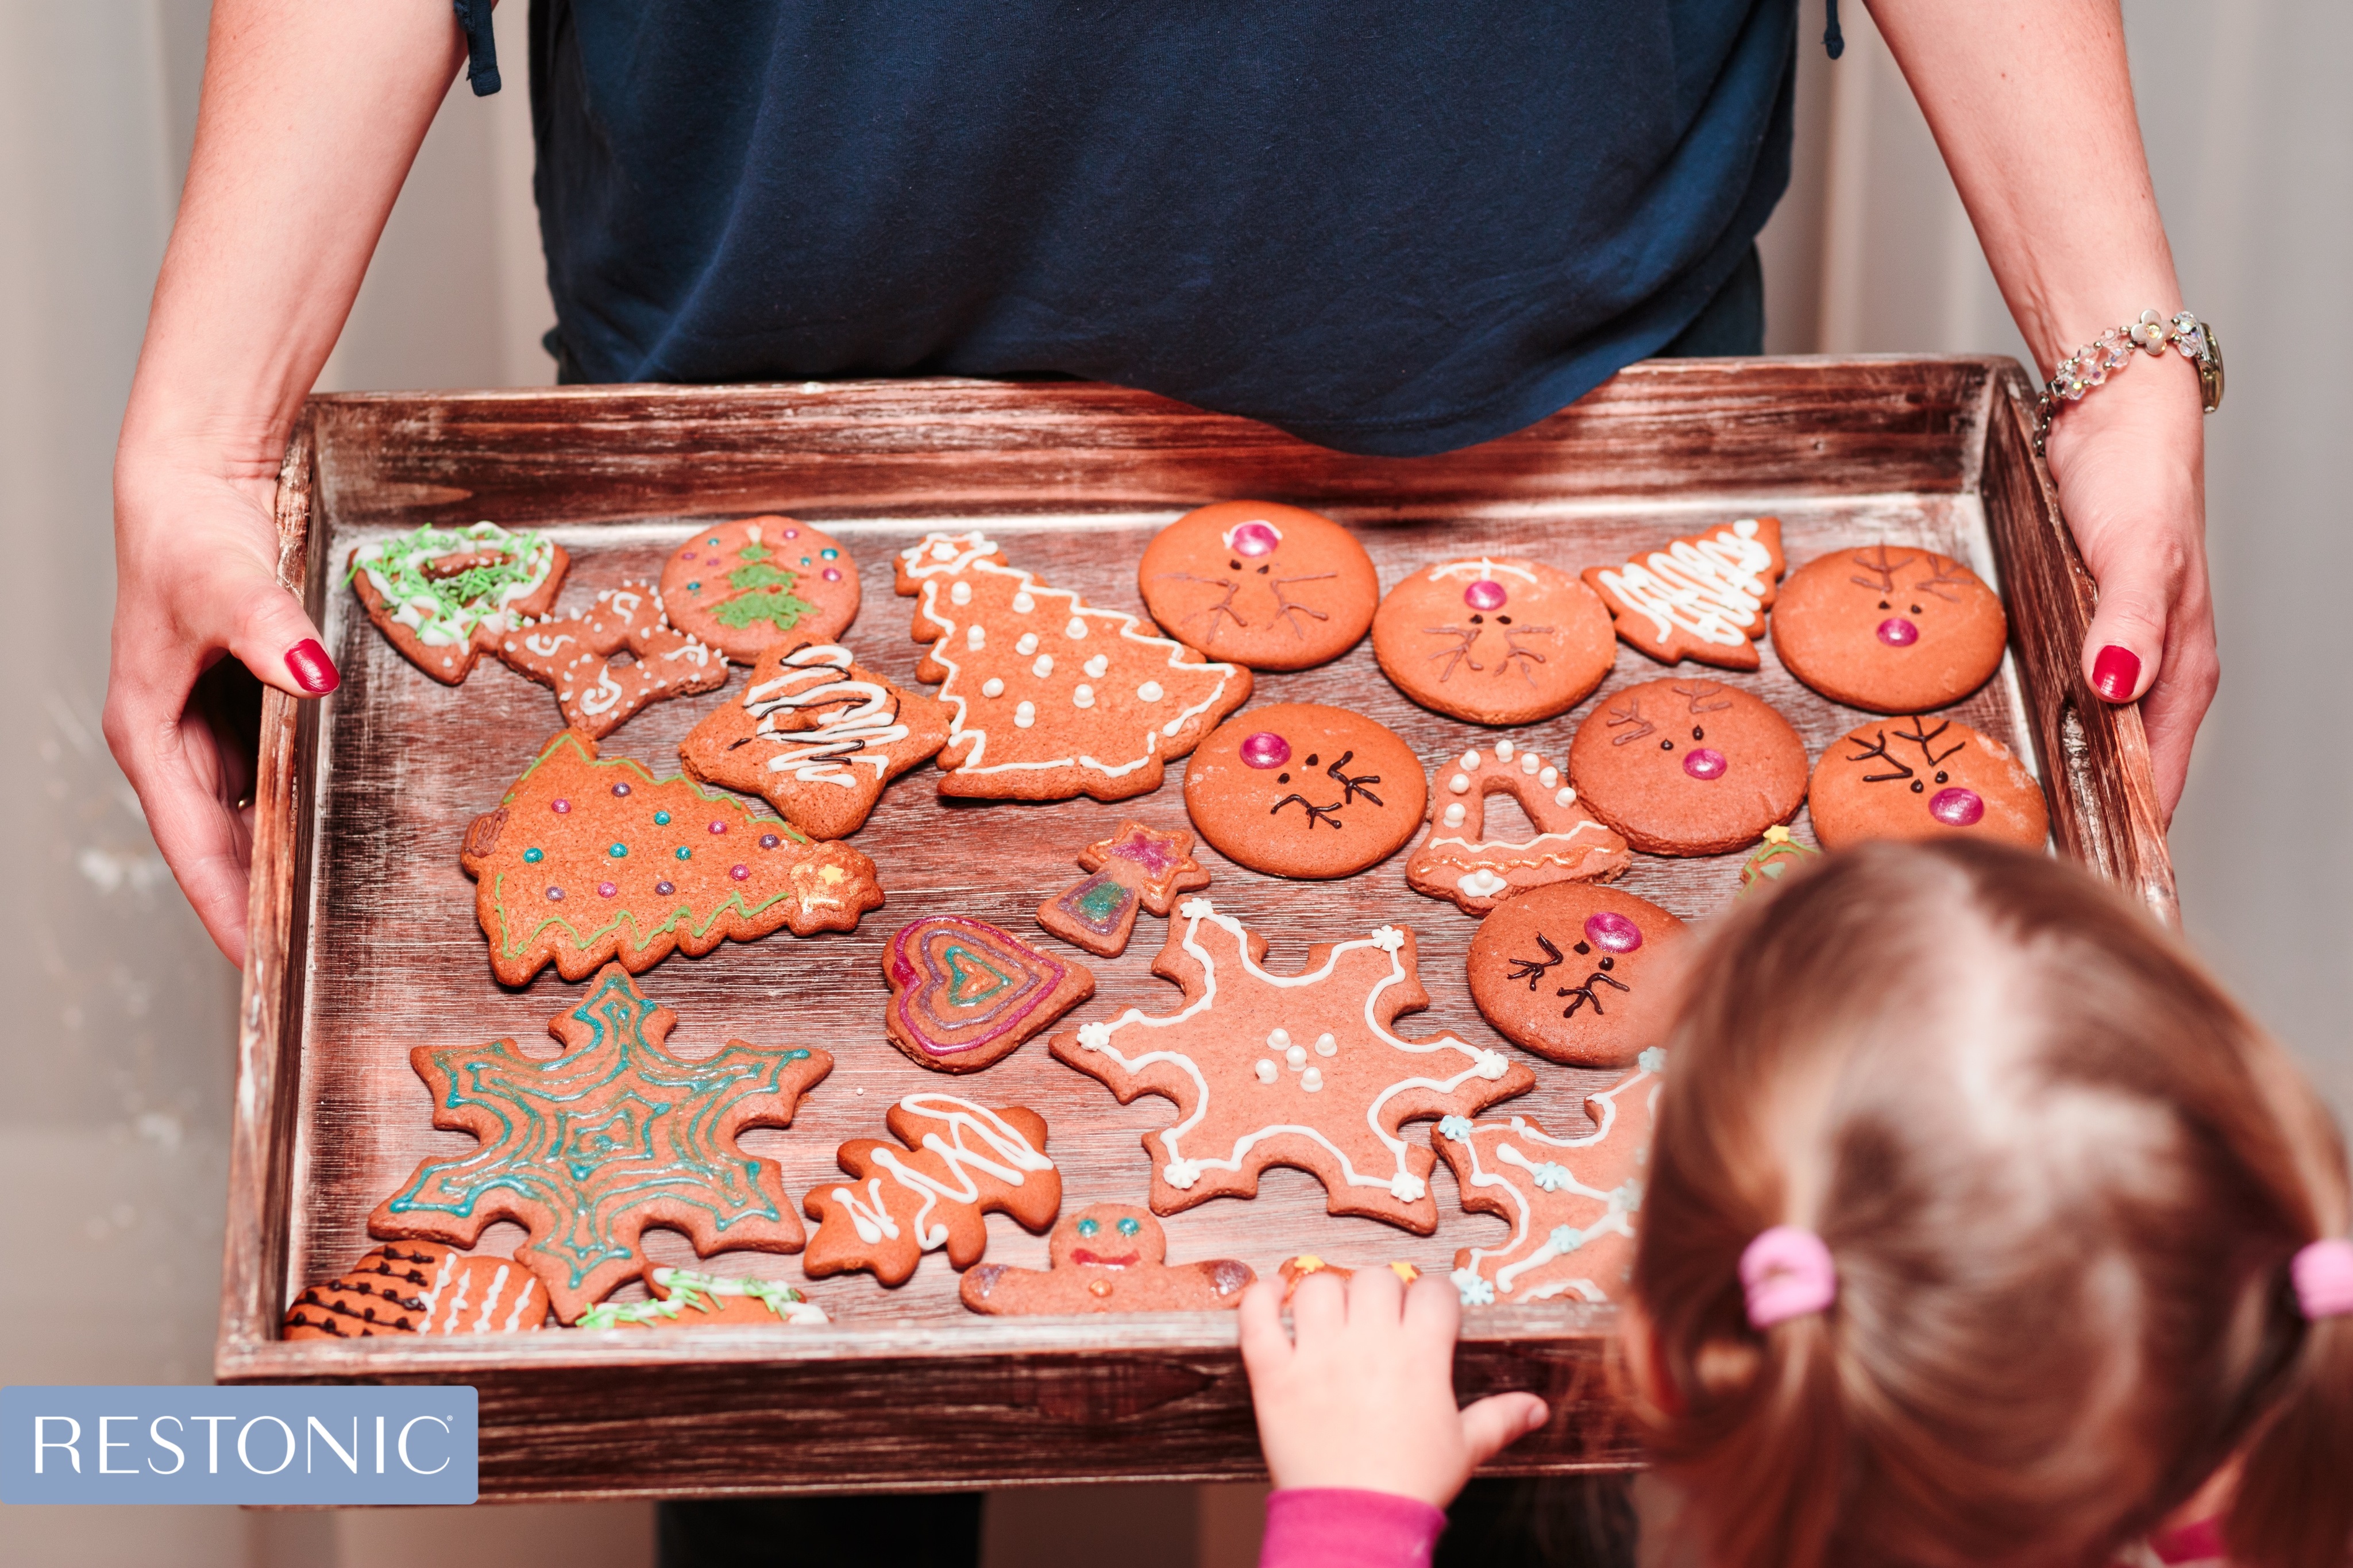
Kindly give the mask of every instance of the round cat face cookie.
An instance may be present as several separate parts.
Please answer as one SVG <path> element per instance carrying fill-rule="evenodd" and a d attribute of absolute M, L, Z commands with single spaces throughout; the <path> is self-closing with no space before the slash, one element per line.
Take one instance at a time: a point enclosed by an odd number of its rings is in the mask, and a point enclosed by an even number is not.
<path fill-rule="evenodd" d="M 1915 716 L 1863 723 L 1825 751 L 1810 780 L 1809 801 L 1815 835 L 1825 848 L 1834 849 L 1869 838 L 1923 838 L 1948 833 L 1980 834 L 2031 848 L 2043 846 L 2049 826 L 2042 787 L 2005 745 L 1955 721 Z"/>
<path fill-rule="evenodd" d="M 1805 799 L 1808 766 L 1803 742 L 1785 719 L 1764 701 L 1728 685 L 1702 679 L 1667 678 L 1621 689 L 1606 698 L 1582 723 L 1569 749 L 1569 776 L 1582 804 L 1637 849 L 1663 856 L 1711 855 L 1740 849 L 1757 841 L 1767 826 L 1790 820 Z"/>
<path fill-rule="evenodd" d="M 1498 1031 L 1520 1046 L 1553 1061 L 1581 1066 L 1623 1065 L 1662 1038 L 1688 928 L 1669 911 L 1627 892 L 1587 884 L 1556 883 L 1535 889 L 1506 901 L 1486 918 L 1471 947 L 1467 967 L 1473 1002 Z"/>
<path fill-rule="evenodd" d="M 711 526 L 683 542 L 666 563 L 660 582 L 661 599 L 673 625 L 743 663 L 753 663 L 764 647 L 779 641 L 833 643 L 855 617 L 860 598 L 857 567 L 838 542 L 807 524 L 783 516 L 768 515 Z"/>
<path fill-rule="evenodd" d="M 2000 665 L 2006 641 L 2006 617 L 1999 595 L 1957 560 L 1925 550 L 1882 544 L 1833 552 L 1801 567 L 1784 583 L 1770 624 L 1775 647 L 1788 670 L 1808 685 L 1840 702 L 1875 711 L 1900 714 L 1929 710 L 1954 703 L 1984 683 Z"/>
<path fill-rule="evenodd" d="M 1617 646 L 1610 616 L 1599 596 L 1577 577 L 1534 561 L 1476 558 L 1440 563 L 1407 576 L 1383 599 L 1373 621 L 1373 649 L 1383 670 L 1403 693 L 1429 709 L 1474 722 L 1497 725 L 1524 723 L 1557 715 L 1588 696 L 1612 667 Z"/>
<path fill-rule="evenodd" d="M 1186 809 L 1202 837 L 1232 861 L 1268 874 L 1303 879 L 1345 877 L 1377 863 L 1402 847 L 1419 826 L 1427 803 L 1426 779 L 1417 756 L 1402 739 L 1373 719 L 1332 707 L 1297 702 L 1253 709 L 1234 716 L 1201 743 L 1187 765 Z"/>
<path fill-rule="evenodd" d="M 1149 613 L 1166 635 L 1215 658 L 1260 669 L 1293 670 L 1325 662 L 1350 649 L 1365 633 L 1379 596 L 1376 569 L 1363 547 L 1341 525 L 1309 510 L 1271 503 L 1244 500 L 1218 503 L 1190 512 L 1162 530 L 1147 546 L 1139 567 L 1139 589 Z"/>

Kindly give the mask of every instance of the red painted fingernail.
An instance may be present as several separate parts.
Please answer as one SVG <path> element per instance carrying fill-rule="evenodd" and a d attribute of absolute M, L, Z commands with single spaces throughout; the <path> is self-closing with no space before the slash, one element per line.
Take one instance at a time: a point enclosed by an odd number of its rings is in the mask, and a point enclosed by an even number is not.
<path fill-rule="evenodd" d="M 333 691 L 340 683 L 340 677 L 323 647 L 316 639 L 306 638 L 286 653 L 285 662 L 295 681 L 310 696 L 322 696 Z"/>
<path fill-rule="evenodd" d="M 2139 679 L 2141 664 L 2137 656 L 2123 647 L 2112 645 L 2103 648 L 2094 661 L 2094 683 L 2100 695 L 2111 701 L 2123 702 L 2131 698 Z"/>

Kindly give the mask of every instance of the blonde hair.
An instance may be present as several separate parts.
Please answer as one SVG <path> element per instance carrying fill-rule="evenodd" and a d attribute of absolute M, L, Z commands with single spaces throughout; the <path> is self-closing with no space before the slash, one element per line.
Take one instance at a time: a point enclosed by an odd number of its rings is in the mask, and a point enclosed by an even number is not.
<path fill-rule="evenodd" d="M 1655 1455 L 1692 1486 L 1692 1516 L 1716 1568 L 1814 1568 L 1814 1564 L 2090 1563 L 2147 1531 L 2233 1455 L 2253 1449 L 2225 1533 L 2234 1562 L 2254 1568 L 2336 1568 L 2353 1532 L 2353 1319 L 2303 1320 L 2286 1279 L 2294 1253 L 2348 1225 L 2346 1155 L 2331 1121 L 2298 1070 L 2167 931 L 2083 871 L 2042 857 L 1955 838 L 1922 846 L 1872 844 L 1835 856 L 1726 917 L 1703 950 L 1672 1036 L 1633 1278 L 1665 1394 L 1651 1418 Z M 1783 1223 L 1818 1232 L 1835 1259 L 1839 1294 L 1830 1309 L 1757 1331 L 1748 1324 L 1736 1267 L 1750 1238 Z"/>

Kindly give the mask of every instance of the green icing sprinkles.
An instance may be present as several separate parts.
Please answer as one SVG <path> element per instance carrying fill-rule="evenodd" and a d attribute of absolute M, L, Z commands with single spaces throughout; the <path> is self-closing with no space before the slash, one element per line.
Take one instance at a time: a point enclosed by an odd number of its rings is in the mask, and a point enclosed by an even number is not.
<path fill-rule="evenodd" d="M 460 529 L 446 529 L 428 524 L 391 539 L 371 542 L 356 550 L 346 582 L 364 574 L 382 607 L 398 623 L 411 627 L 427 647 L 448 647 L 468 641 L 479 626 L 503 617 L 509 605 L 532 595 L 544 584 L 553 566 L 555 546 L 545 535 L 528 531 L 511 531 L 486 521 Z M 504 559 L 439 578 L 427 577 L 423 568 L 436 559 L 464 552 L 498 553 Z"/>

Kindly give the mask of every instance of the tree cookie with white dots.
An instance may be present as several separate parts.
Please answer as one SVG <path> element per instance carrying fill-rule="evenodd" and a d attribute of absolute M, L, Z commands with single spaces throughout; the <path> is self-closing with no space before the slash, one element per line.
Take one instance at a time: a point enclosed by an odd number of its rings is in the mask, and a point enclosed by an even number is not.
<path fill-rule="evenodd" d="M 1184 794 L 1188 816 L 1204 838 L 1230 860 L 1270 875 L 1309 879 L 1344 878 L 1380 862 L 1409 841 L 1421 823 L 1428 796 L 1420 761 L 1400 737 L 1369 717 L 1319 704 L 1292 702 L 1250 710 L 1229 721 L 1204 742 L 1187 765 Z"/>
<path fill-rule="evenodd" d="M 1670 666 L 1687 658 L 1727 668 L 1754 670 L 1761 667 L 1756 641 L 1763 636 L 1785 566 L 1778 518 L 1736 520 L 1639 554 L 1619 566 L 1588 568 L 1582 575 L 1609 606 L 1619 637 L 1636 650 Z"/>
<path fill-rule="evenodd" d="M 2041 784 L 2005 745 L 1957 721 L 1915 716 L 1863 723 L 1827 749 L 1816 766 L 1809 789 L 1810 811 L 1816 837 L 1826 850 L 1873 838 L 1924 838 L 1947 835 L 1978 835 L 2035 849 L 2045 845 L 2049 816 Z"/>
<path fill-rule="evenodd" d="M 1623 688 L 1604 698 L 1580 726 L 1569 747 L 1569 776 L 1582 804 L 1639 851 L 1666 856 L 1715 855 L 1755 844 L 1767 826 L 1790 821 L 1804 803 L 1809 766 L 1803 742 L 1787 720 L 1767 703 L 1739 689 L 1705 679 L 1666 678 Z"/>
<path fill-rule="evenodd" d="M 1146 547 L 1138 569 L 1138 587 L 1150 616 L 1169 635 L 1207 655 L 1259 669 L 1293 670 L 1326 662 L 1353 647 L 1370 624 L 1379 595 L 1377 573 L 1365 549 L 1344 527 L 1315 512 L 1274 503 L 1244 500 L 1218 503 L 1187 513 L 1159 531 Z"/>
<path fill-rule="evenodd" d="M 1251 692 L 1251 674 L 1239 664 L 1209 661 L 1184 644 L 1154 635 L 1138 617 L 1089 605 L 1074 591 L 1053 588 L 1007 563 L 995 542 L 979 534 L 934 535 L 902 551 L 896 562 L 898 592 L 915 597 L 914 638 L 929 645 L 917 678 L 941 686 L 938 697 L 951 711 L 949 738 L 938 756 L 943 797 L 1045 801 L 1083 795 L 1106 802 L 1124 800 L 1160 787 L 1167 762 L 1186 755 Z"/>
<path fill-rule="evenodd" d="M 807 524 L 785 516 L 767 515 L 705 527 L 681 544 L 665 564 L 659 587 L 672 623 L 742 663 L 752 664 L 763 649 L 778 641 L 831 643 L 850 625 L 859 609 L 860 592 L 857 568 L 839 542 Z"/>
<path fill-rule="evenodd" d="M 1474 1005 L 1498 1031 L 1516 1044 L 1553 1061 L 1579 1066 L 1622 1066 L 1664 1037 L 1688 932 L 1683 921 L 1662 907 L 1613 888 L 1556 883 L 1510 900 L 1486 918 L 1473 940 L 1468 958 L 1468 978 Z"/>
<path fill-rule="evenodd" d="M 1596 689 L 1613 664 L 1616 647 L 1609 615 L 1596 594 L 1577 577 L 1538 562 L 1481 558 L 1447 561 L 1418 571 L 1390 589 L 1373 619 L 1373 649 L 1383 671 L 1400 690 L 1424 707 L 1473 722 L 1498 725 L 1531 722 L 1567 711 Z"/>
<path fill-rule="evenodd" d="M 1805 684 L 1841 703 L 1882 713 L 1906 714 L 1946 707 L 1978 689 L 1997 670 L 2006 645 L 2007 619 L 1999 595 L 1962 563 L 1932 551 L 1882 544 L 1830 552 L 1797 570 L 1782 586 L 1772 617 L 1772 639 L 1785 668 Z"/>
<path fill-rule="evenodd" d="M 1159 1221 L 1146 1210 L 1118 1204 L 1097 1204 L 1062 1219 L 1049 1237 L 1050 1268 L 1042 1271 L 984 1263 L 965 1272 L 959 1285 L 962 1300 L 973 1311 L 994 1315 L 1074 1314 L 1233 1310 L 1257 1276 L 1247 1264 L 1229 1258 L 1172 1266 L 1166 1260 L 1166 1237 Z"/>
<path fill-rule="evenodd" d="M 1585 809 L 1558 767 L 1536 751 L 1522 749 L 1507 739 L 1495 742 L 1491 753 L 1474 748 L 1437 769 L 1430 810 L 1431 827 L 1405 867 L 1409 885 L 1429 897 L 1453 900 L 1465 913 L 1482 916 L 1506 898 L 1554 881 L 1613 881 L 1631 865 L 1632 855 L 1624 839 Z M 1486 834 L 1485 799 L 1496 792 L 1510 795 L 1525 812 L 1535 832 L 1525 839 L 1490 838 Z"/>

